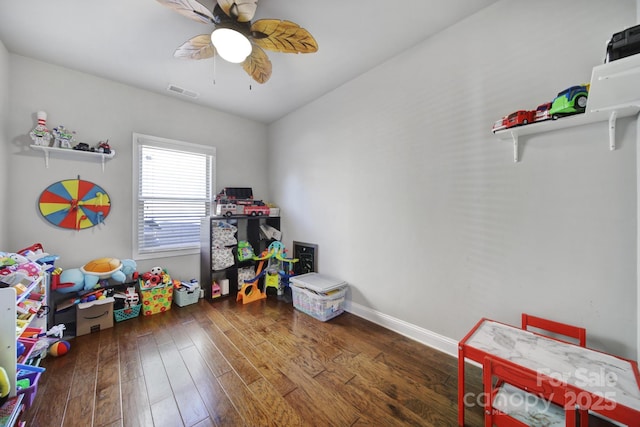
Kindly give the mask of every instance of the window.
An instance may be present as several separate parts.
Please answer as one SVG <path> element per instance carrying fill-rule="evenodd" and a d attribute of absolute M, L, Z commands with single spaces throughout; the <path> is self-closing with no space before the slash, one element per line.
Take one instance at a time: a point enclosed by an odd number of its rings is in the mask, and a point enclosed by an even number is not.
<path fill-rule="evenodd" d="M 133 138 L 135 187 L 134 192 L 134 259 L 145 259 L 198 253 L 200 245 L 200 220 L 209 215 L 211 211 L 215 161 L 215 148 L 134 133 Z"/>

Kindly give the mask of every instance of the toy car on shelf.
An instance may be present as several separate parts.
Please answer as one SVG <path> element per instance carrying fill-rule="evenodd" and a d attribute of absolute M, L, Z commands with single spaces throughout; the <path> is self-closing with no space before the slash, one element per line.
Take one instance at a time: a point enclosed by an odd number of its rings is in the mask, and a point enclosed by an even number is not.
<path fill-rule="evenodd" d="M 88 144 L 83 142 L 79 142 L 78 144 L 73 147 L 74 150 L 83 151 L 94 151 Z"/>
<path fill-rule="evenodd" d="M 244 215 L 257 216 L 269 216 L 270 212 L 270 208 L 264 204 L 260 205 L 259 204 L 255 204 L 253 205 L 245 205 L 243 211 Z"/>
<path fill-rule="evenodd" d="M 271 211 L 269 207 L 263 202 L 259 200 L 255 200 L 250 203 L 241 203 L 241 200 L 236 203 L 225 203 L 216 205 L 216 216 L 224 216 L 228 217 L 236 215 L 261 216 L 269 216 Z"/>
<path fill-rule="evenodd" d="M 550 110 L 552 105 L 551 101 L 546 103 L 542 104 L 537 107 L 535 113 L 535 119 L 534 117 L 535 122 L 537 122 L 551 119 L 551 117 Z"/>
<path fill-rule="evenodd" d="M 494 133 L 501 130 L 517 126 L 525 125 L 531 123 L 535 121 L 535 111 L 523 110 L 519 110 L 512 113 L 495 122 L 492 129 Z"/>
<path fill-rule="evenodd" d="M 550 116 L 554 120 L 558 119 L 559 117 L 581 113 L 584 113 L 586 108 L 589 89 L 589 84 L 581 85 L 572 86 L 558 93 L 557 97 L 553 100 L 552 105 L 549 111 Z"/>
<path fill-rule="evenodd" d="M 109 154 L 111 153 L 111 148 L 108 142 L 108 140 L 106 141 L 100 141 L 98 145 L 98 147 L 96 151 L 100 153 Z"/>

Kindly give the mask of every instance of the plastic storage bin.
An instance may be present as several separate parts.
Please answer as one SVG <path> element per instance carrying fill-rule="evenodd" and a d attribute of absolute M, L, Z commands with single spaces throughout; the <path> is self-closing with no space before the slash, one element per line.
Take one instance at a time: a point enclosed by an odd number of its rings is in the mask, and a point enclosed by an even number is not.
<path fill-rule="evenodd" d="M 173 300 L 175 304 L 181 307 L 192 304 L 197 303 L 199 298 L 200 292 L 200 287 L 198 286 L 190 290 L 186 290 L 185 288 L 174 290 L 173 295 Z"/>
<path fill-rule="evenodd" d="M 17 363 L 24 363 L 28 360 L 35 345 L 38 340 L 37 338 L 19 338 L 18 341 L 24 345 L 24 351 L 17 359 Z"/>
<path fill-rule="evenodd" d="M 316 273 L 309 273 L 290 278 L 293 302 L 295 308 L 321 321 L 326 321 L 335 317 L 344 312 L 344 305 L 347 286 L 346 282 Z"/>
<path fill-rule="evenodd" d="M 37 388 L 41 373 L 43 370 L 36 367 L 32 369 L 22 365 L 25 369 L 20 369 L 17 374 L 17 378 L 18 382 L 21 380 L 28 380 L 29 384 L 27 387 L 18 389 L 15 394 L 24 394 L 23 402 L 25 405 L 25 410 L 29 409 L 33 402 L 37 393 Z"/>

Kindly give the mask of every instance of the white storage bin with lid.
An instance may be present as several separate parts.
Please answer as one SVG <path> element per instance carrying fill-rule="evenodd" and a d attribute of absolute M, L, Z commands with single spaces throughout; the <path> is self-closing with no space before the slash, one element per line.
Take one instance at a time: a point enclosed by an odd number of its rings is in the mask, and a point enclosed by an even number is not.
<path fill-rule="evenodd" d="M 307 273 L 302 275 L 291 277 L 290 281 L 292 292 L 293 304 L 295 308 L 321 321 L 326 321 L 339 315 L 344 312 L 344 305 L 347 286 L 347 282 L 316 273 Z"/>

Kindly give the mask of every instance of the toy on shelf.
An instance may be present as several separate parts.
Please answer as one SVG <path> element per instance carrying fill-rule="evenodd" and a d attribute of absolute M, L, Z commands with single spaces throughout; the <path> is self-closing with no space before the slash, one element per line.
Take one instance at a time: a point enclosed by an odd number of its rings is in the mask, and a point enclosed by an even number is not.
<path fill-rule="evenodd" d="M 286 250 L 283 244 L 278 241 L 274 241 L 269 246 L 260 256 L 254 256 L 253 259 L 260 261 L 256 272 L 256 276 L 250 279 L 245 279 L 244 283 L 237 296 L 237 301 L 242 301 L 244 304 L 266 298 L 267 294 L 267 288 L 271 287 L 276 289 L 276 293 L 280 297 L 284 295 L 284 289 L 293 273 L 292 264 L 299 261 L 298 259 L 286 258 Z M 264 290 L 259 290 L 258 281 L 264 276 Z M 265 268 L 265 261 L 268 261 Z"/>
<path fill-rule="evenodd" d="M 10 393 L 11 389 L 9 378 L 5 369 L 0 365 L 0 406 L 4 405 L 8 398 Z"/>
<path fill-rule="evenodd" d="M 111 152 L 111 148 L 108 142 L 108 140 L 104 141 L 100 141 L 98 144 L 96 151 L 99 153 L 110 154 Z"/>
<path fill-rule="evenodd" d="M 34 261 L 29 260 L 27 257 L 17 253 L 12 253 L 0 252 L 0 280 L 6 284 L 15 286 L 21 284 L 33 282 L 39 278 L 42 273 L 42 266 Z"/>
<path fill-rule="evenodd" d="M 211 287 L 212 299 L 221 297 L 222 294 L 222 290 L 220 286 L 217 282 L 214 282 Z"/>
<path fill-rule="evenodd" d="M 555 120 L 561 117 L 585 112 L 586 108 L 590 84 L 577 85 L 572 86 L 558 93 L 552 102 L 548 102 L 541 104 L 534 110 L 518 110 L 494 122 L 492 129 L 493 133 L 518 126 L 526 125 L 551 119 Z"/>
<path fill-rule="evenodd" d="M 90 290 L 94 289 L 100 280 L 110 278 L 116 282 L 124 284 L 128 277 L 134 274 L 136 269 L 136 264 L 134 260 L 130 259 L 120 260 L 116 258 L 105 257 L 92 260 L 80 268 L 76 268 L 64 270 L 59 276 L 57 290 L 58 292 L 65 293 L 77 292 L 81 290 Z"/>
<path fill-rule="evenodd" d="M 550 109 L 551 109 L 552 104 L 551 102 L 547 102 L 540 105 L 536 108 L 535 113 L 535 122 L 538 122 L 547 120 L 551 119 Z"/>
<path fill-rule="evenodd" d="M 75 131 L 68 131 L 63 125 L 59 125 L 59 126 L 53 129 L 52 133 L 54 137 L 54 142 L 53 146 L 57 148 L 66 148 L 71 149 L 73 144 L 75 141 L 75 136 L 74 138 Z"/>
<path fill-rule="evenodd" d="M 584 113 L 586 108 L 589 89 L 590 84 L 580 85 L 572 86 L 560 92 L 553 101 L 549 113 L 554 120 L 560 117 L 570 115 L 581 113 Z"/>
<path fill-rule="evenodd" d="M 48 271 L 53 270 L 55 262 L 59 259 L 59 255 L 53 255 L 45 252 L 41 243 L 36 243 L 28 247 L 17 251 L 17 253 L 24 256 L 28 259 L 37 263 L 43 266 Z"/>
<path fill-rule="evenodd" d="M 492 130 L 494 133 L 500 130 L 511 128 L 516 126 L 520 126 L 535 122 L 535 111 L 523 110 L 519 110 L 510 114 L 495 122 Z"/>
<path fill-rule="evenodd" d="M 46 127 L 47 113 L 43 111 L 37 111 L 37 117 L 38 123 L 34 129 L 29 134 L 35 145 L 44 146 L 49 146 L 52 136 L 50 130 Z"/>
<path fill-rule="evenodd" d="M 253 196 L 252 188 L 248 187 L 225 187 L 216 197 L 216 216 L 224 216 L 229 217 L 233 215 L 262 216 L 267 216 L 271 215 L 271 208 L 261 200 L 255 200 Z"/>
<path fill-rule="evenodd" d="M 240 262 L 248 260 L 254 259 L 255 255 L 254 251 L 250 243 L 246 241 L 239 241 L 238 246 L 237 257 Z"/>

